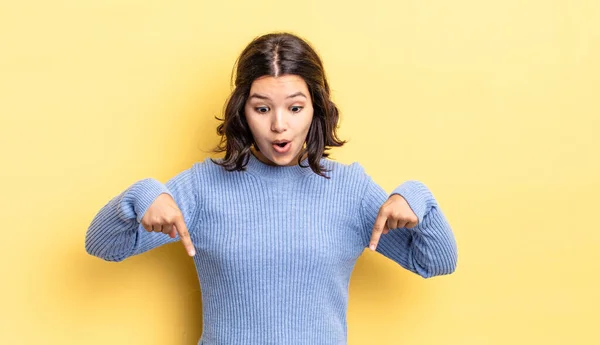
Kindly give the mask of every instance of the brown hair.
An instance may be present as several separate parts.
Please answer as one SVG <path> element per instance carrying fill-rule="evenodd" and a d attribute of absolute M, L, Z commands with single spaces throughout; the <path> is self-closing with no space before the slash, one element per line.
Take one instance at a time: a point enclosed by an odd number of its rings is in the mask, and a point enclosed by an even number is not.
<path fill-rule="evenodd" d="M 339 139 L 336 132 L 338 124 L 339 112 L 336 106 L 330 99 L 330 90 L 321 59 L 309 43 L 297 36 L 289 33 L 271 33 L 256 38 L 246 47 L 236 61 L 235 74 L 232 73 L 232 83 L 234 88 L 225 105 L 223 118 L 216 118 L 222 122 L 217 128 L 217 132 L 222 138 L 214 152 L 226 152 L 223 161 L 213 161 L 230 171 L 243 170 L 247 164 L 254 140 L 245 117 L 244 109 L 253 81 L 262 76 L 298 75 L 306 82 L 314 108 L 313 118 L 306 139 L 306 146 L 301 150 L 298 160 L 298 165 L 307 153 L 309 166 L 316 174 L 326 177 L 323 172 L 327 170 L 320 164 L 321 158 L 330 156 L 326 151 L 333 147 L 341 147 L 346 142 Z"/>

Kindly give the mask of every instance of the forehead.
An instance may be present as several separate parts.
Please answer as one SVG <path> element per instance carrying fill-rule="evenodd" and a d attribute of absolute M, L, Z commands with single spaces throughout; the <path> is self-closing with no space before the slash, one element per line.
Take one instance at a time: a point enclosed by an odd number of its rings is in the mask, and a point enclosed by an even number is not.
<path fill-rule="evenodd" d="M 277 77 L 269 76 L 264 76 L 254 80 L 251 86 L 250 93 L 254 92 L 272 96 L 277 95 L 286 95 L 295 93 L 300 91 L 308 95 L 308 88 L 306 83 L 302 77 L 295 75 L 282 75 Z"/>

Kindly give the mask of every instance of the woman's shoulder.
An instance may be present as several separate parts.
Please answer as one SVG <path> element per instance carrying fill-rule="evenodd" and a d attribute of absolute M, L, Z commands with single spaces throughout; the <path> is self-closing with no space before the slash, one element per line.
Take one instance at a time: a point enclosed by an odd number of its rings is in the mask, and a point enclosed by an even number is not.
<path fill-rule="evenodd" d="M 358 162 L 343 163 L 329 158 L 323 158 L 322 161 L 323 166 L 328 170 L 331 178 L 342 177 L 347 178 L 351 178 L 362 179 L 366 177 L 366 173 L 364 167 Z"/>
<path fill-rule="evenodd" d="M 211 175 L 216 176 L 224 172 L 226 170 L 222 166 L 217 164 L 224 159 L 218 158 L 206 157 L 205 159 L 197 161 L 193 164 L 192 169 L 197 173 L 202 175 L 206 177 Z"/>

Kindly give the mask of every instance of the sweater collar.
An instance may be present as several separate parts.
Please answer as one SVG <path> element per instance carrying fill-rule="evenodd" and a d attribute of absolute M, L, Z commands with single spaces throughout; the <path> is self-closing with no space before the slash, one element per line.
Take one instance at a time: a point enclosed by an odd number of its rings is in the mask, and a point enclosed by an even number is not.
<path fill-rule="evenodd" d="M 276 166 L 267 164 L 259 160 L 254 154 L 250 153 L 248 163 L 245 169 L 250 173 L 264 178 L 277 180 L 280 179 L 288 179 L 299 178 L 310 175 L 314 173 L 308 164 L 308 159 L 302 160 L 302 165 L 307 167 L 304 168 L 299 165 L 287 166 Z"/>

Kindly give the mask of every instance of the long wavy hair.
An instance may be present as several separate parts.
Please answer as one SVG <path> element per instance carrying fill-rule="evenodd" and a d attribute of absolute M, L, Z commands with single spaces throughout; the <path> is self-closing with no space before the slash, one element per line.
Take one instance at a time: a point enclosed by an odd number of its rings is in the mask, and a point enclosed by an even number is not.
<path fill-rule="evenodd" d="M 309 167 L 317 174 L 324 177 L 327 170 L 320 164 L 321 157 L 329 157 L 328 150 L 332 147 L 339 147 L 347 142 L 338 138 L 337 133 L 339 114 L 338 107 L 330 100 L 330 90 L 321 59 L 308 42 L 291 33 L 271 33 L 256 38 L 246 47 L 236 61 L 232 75 L 232 84 L 233 90 L 225 105 L 223 118 L 216 118 L 221 121 L 216 132 L 222 137 L 214 152 L 225 152 L 225 157 L 220 161 L 212 161 L 230 171 L 240 171 L 246 169 L 252 145 L 258 150 L 246 119 L 244 109 L 253 81 L 264 76 L 276 77 L 287 74 L 300 76 L 306 82 L 313 105 L 313 118 L 307 135 L 306 142 L 298 157 L 298 162 L 301 166 L 303 157 L 307 155 Z"/>

